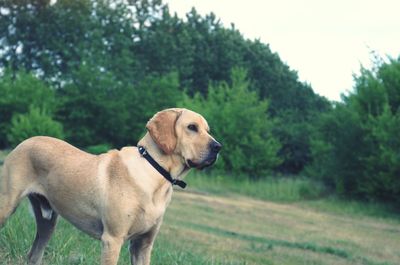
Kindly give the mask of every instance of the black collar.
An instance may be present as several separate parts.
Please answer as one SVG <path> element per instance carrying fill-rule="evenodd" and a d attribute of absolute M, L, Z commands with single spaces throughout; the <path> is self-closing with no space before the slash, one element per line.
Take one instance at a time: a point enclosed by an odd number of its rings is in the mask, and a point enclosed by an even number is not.
<path fill-rule="evenodd" d="M 172 185 L 177 185 L 181 187 L 181 188 L 185 188 L 187 184 L 184 181 L 176 179 L 173 179 L 168 171 L 167 171 L 155 161 L 143 146 L 138 146 L 138 150 L 142 157 L 144 157 L 160 174 L 164 176 L 164 178 L 168 180 Z"/>

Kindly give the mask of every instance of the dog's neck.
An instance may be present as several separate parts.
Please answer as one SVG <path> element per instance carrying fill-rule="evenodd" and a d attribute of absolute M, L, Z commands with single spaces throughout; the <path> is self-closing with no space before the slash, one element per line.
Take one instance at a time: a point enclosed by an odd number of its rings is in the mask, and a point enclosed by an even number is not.
<path fill-rule="evenodd" d="M 167 171 L 169 172 L 172 178 L 181 179 L 186 176 L 189 170 L 184 160 L 181 156 L 177 154 L 173 154 L 169 155 L 162 151 L 155 142 L 152 138 L 148 132 L 147 132 L 145 136 L 138 142 L 138 146 L 143 146 L 156 162 L 161 166 Z"/>

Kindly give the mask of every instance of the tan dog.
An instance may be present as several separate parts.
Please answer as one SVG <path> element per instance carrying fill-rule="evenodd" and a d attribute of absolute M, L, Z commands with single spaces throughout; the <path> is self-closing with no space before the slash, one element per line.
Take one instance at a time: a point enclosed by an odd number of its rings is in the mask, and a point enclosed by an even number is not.
<path fill-rule="evenodd" d="M 40 264 L 46 246 L 55 227 L 58 213 L 84 232 L 102 241 L 101 265 L 117 265 L 121 246 L 126 240 L 130 240 L 131 263 L 136 265 L 149 264 L 152 246 L 161 225 L 164 213 L 170 201 L 173 189 L 171 183 L 152 166 L 138 151 L 138 147 L 124 147 L 120 151 L 114 150 L 98 156 L 86 153 L 63 141 L 48 137 L 34 137 L 25 141 L 15 148 L 5 160 L 2 177 L 0 179 L 0 226 L 5 222 L 24 196 L 28 196 L 35 214 L 37 226 L 37 234 L 28 257 L 30 264 Z M 148 133 L 137 144 L 144 147 L 154 160 L 175 178 L 181 179 L 191 167 L 201 168 L 211 165 L 216 159 L 221 146 L 209 133 L 209 128 L 206 121 L 201 115 L 186 109 L 167 109 L 156 114 L 147 124 Z"/>

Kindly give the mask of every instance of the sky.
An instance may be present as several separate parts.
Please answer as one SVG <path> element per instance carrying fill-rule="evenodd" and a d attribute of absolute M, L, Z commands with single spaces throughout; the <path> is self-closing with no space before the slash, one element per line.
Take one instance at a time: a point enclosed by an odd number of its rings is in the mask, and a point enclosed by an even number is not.
<path fill-rule="evenodd" d="M 332 100 L 340 100 L 340 95 L 352 90 L 354 74 L 359 74 L 361 65 L 367 68 L 371 68 L 372 51 L 385 59 L 388 55 L 396 58 L 400 55 L 400 0 L 337 0 L 333 1 L 323 0 L 275 0 L 164 0 L 169 6 L 172 13 L 176 13 L 183 19 L 193 6 L 202 15 L 212 12 L 220 19 L 224 26 L 230 27 L 231 23 L 248 39 L 259 39 L 264 43 L 269 44 L 272 51 L 278 53 L 281 59 L 293 70 L 297 71 L 300 81 L 310 83 L 315 92 Z"/>

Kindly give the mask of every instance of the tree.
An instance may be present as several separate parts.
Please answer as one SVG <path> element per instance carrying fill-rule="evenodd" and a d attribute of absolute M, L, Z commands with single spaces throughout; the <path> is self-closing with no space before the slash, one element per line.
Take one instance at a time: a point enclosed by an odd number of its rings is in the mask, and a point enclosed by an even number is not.
<path fill-rule="evenodd" d="M 310 123 L 314 123 L 320 112 L 328 111 L 331 105 L 327 100 L 315 94 L 309 85 L 299 81 L 297 73 L 282 61 L 277 53 L 272 52 L 269 46 L 258 40 L 247 40 L 234 26 L 224 27 L 215 14 L 201 15 L 194 9 L 189 12 L 184 20 L 171 14 L 167 6 L 160 0 L 138 0 L 122 1 L 100 0 L 59 0 L 54 3 L 48 0 L 5 0 L 0 11 L 0 71 L 6 67 L 14 74 L 23 69 L 52 85 L 57 91 L 57 96 L 73 96 L 74 92 L 65 92 L 67 88 L 74 90 L 73 85 L 83 65 L 89 65 L 94 75 L 104 73 L 118 83 L 110 86 L 117 87 L 127 95 L 139 92 L 131 92 L 152 77 L 166 77 L 171 73 L 176 73 L 179 79 L 178 88 L 186 91 L 192 96 L 198 92 L 204 97 L 208 97 L 209 83 L 230 82 L 231 69 L 239 67 L 246 69 L 251 83 L 249 89 L 255 92 L 261 100 L 269 100 L 268 114 L 278 121 L 275 125 L 274 134 L 283 145 L 279 153 L 284 162 L 278 169 L 285 173 L 298 174 L 310 160 Z M 106 141 L 104 129 L 101 137 L 96 138 L 93 133 L 78 131 L 82 137 L 76 137 L 73 141 L 81 139 L 82 143 L 102 139 Z M 66 123 L 67 139 L 72 125 L 69 117 L 62 117 Z M 116 143 L 116 138 L 122 135 L 118 132 L 114 132 L 109 141 Z M 93 112 L 81 108 L 82 113 Z M 118 146 L 127 139 L 118 140 Z M 105 111 L 109 106 L 102 104 Z M 71 115 L 62 111 L 58 114 Z"/>
<path fill-rule="evenodd" d="M 349 196 L 355 196 L 360 198 L 393 202 L 400 206 L 400 166 L 400 142 L 399 138 L 400 132 L 400 86 L 400 59 L 390 59 L 386 62 L 376 62 L 371 70 L 362 68 L 360 75 L 355 77 L 355 84 L 353 93 L 343 99 L 343 103 L 337 105 L 332 112 L 322 116 L 319 123 L 318 130 L 312 143 L 313 163 L 309 169 L 311 174 L 322 179 L 334 187 L 338 193 Z"/>
<path fill-rule="evenodd" d="M 133 42 L 135 32 L 132 26 L 131 11 L 127 5 L 123 3 L 105 0 L 79 0 L 75 1 L 59 0 L 52 4 L 47 0 L 21 0 L 17 1 L 5 0 L 0 18 L 1 46 L 0 50 L 3 55 L 0 61 L 0 67 L 9 67 L 13 73 L 21 69 L 28 71 L 50 82 L 57 87 L 69 79 L 71 74 L 78 69 L 85 60 L 109 71 L 113 70 L 118 79 L 132 79 L 134 71 L 138 67 L 135 62 L 131 47 Z"/>
<path fill-rule="evenodd" d="M 212 131 L 211 132 L 217 139 L 221 139 L 224 146 L 218 166 L 228 171 L 234 172 L 234 175 L 246 174 L 254 178 L 260 178 L 264 177 L 282 161 L 276 156 L 281 144 L 278 141 L 272 134 L 273 121 L 268 116 L 268 102 L 259 100 L 257 94 L 249 89 L 249 83 L 246 79 L 246 71 L 242 69 L 233 69 L 231 77 L 231 85 L 225 82 L 222 82 L 214 85 L 210 85 L 207 96 L 205 97 L 198 93 L 192 98 L 186 95 L 183 105 L 202 113 L 208 121 Z"/>
<path fill-rule="evenodd" d="M 400 172 L 400 140 L 398 136 L 400 135 L 400 110 L 394 113 L 392 112 L 389 104 L 385 104 L 382 114 L 376 117 L 371 117 L 369 124 L 370 131 L 366 137 L 371 144 L 371 149 L 365 160 L 365 180 L 359 183 L 360 190 L 371 198 L 377 198 L 383 200 L 395 202 L 400 206 L 400 178 L 399 180 Z"/>
<path fill-rule="evenodd" d="M 83 147 L 103 143 L 110 144 L 115 147 L 119 147 L 136 144 L 144 131 L 147 120 L 157 111 L 161 109 L 174 106 L 181 97 L 177 74 L 172 74 L 161 76 L 150 76 L 137 85 L 130 84 L 118 80 L 112 72 L 105 71 L 96 65 L 83 64 L 77 71 L 72 74 L 71 82 L 59 89 L 57 94 L 61 100 L 60 106 L 57 112 L 57 117 L 65 126 L 67 140 L 76 145 Z"/>
<path fill-rule="evenodd" d="M 147 71 L 151 73 L 163 74 L 173 70 L 178 72 L 180 77 L 180 85 L 191 95 L 200 92 L 203 96 L 207 96 L 210 82 L 229 82 L 231 70 L 236 67 L 247 68 L 249 79 L 252 83 L 250 89 L 257 92 L 260 99 L 268 99 L 270 103 L 268 111 L 271 116 L 281 121 L 275 124 L 274 135 L 279 138 L 282 144 L 280 155 L 285 161 L 278 169 L 283 172 L 294 174 L 299 173 L 310 160 L 309 136 L 311 129 L 309 125 L 315 120 L 319 113 L 329 110 L 330 104 L 327 100 L 315 94 L 309 85 L 299 82 L 297 74 L 281 61 L 278 55 L 270 50 L 269 46 L 258 41 L 246 40 L 233 25 L 229 28 L 225 28 L 213 13 L 203 17 L 193 8 L 186 16 L 186 21 L 181 20 L 175 16 L 171 16 L 167 8 L 165 8 L 161 19 L 153 21 L 148 28 L 142 35 L 142 39 L 134 44 L 139 55 L 138 59 Z"/>
<path fill-rule="evenodd" d="M 315 178 L 322 181 L 329 188 L 339 194 L 356 197 L 362 197 L 358 188 L 358 183 L 364 179 L 364 160 L 367 155 L 369 148 L 365 138 L 365 132 L 359 115 L 350 108 L 344 104 L 338 103 L 332 112 L 327 113 L 321 116 L 316 128 L 312 135 L 311 148 L 313 163 L 305 170 Z"/>
<path fill-rule="evenodd" d="M 175 72 L 163 75 L 149 75 L 136 86 L 134 88 L 133 95 L 127 106 L 130 110 L 130 115 L 135 118 L 132 126 L 134 139 L 137 140 L 142 136 L 145 131 L 145 126 L 148 120 L 157 112 L 163 109 L 175 107 L 183 98 L 183 94 L 180 89 L 179 80 L 179 75 Z"/>
<path fill-rule="evenodd" d="M 109 143 L 117 146 L 121 146 L 127 143 L 130 127 L 131 120 L 127 101 L 132 98 L 133 88 L 122 82 L 119 82 L 112 73 L 99 69 L 97 65 L 82 64 L 79 69 L 71 74 L 71 81 L 58 90 L 57 95 L 61 99 L 60 106 L 57 112 L 57 117 L 64 125 L 67 139 L 72 143 L 81 147 L 102 143 Z"/>

